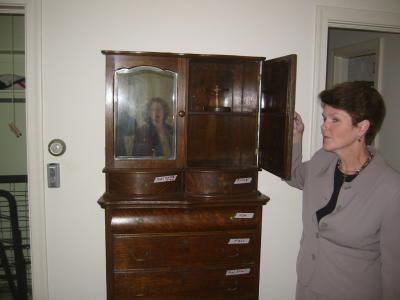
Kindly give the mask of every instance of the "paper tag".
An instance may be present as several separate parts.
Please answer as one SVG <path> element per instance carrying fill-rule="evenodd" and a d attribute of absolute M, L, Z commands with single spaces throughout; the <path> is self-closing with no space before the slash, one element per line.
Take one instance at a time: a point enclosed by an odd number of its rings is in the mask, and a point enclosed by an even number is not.
<path fill-rule="evenodd" d="M 227 270 L 226 272 L 226 276 L 234 276 L 246 274 L 249 274 L 251 269 L 249 268 L 245 268 L 243 269 L 239 269 Z"/>
<path fill-rule="evenodd" d="M 249 244 L 250 240 L 250 238 L 233 238 L 229 240 L 228 244 Z"/>
<path fill-rule="evenodd" d="M 234 218 L 237 219 L 250 219 L 254 218 L 254 213 L 241 213 L 239 212 L 235 214 Z"/>
<path fill-rule="evenodd" d="M 252 182 L 252 177 L 248 177 L 246 178 L 239 178 L 235 179 L 234 183 L 235 185 L 242 184 L 247 184 Z"/>
<path fill-rule="evenodd" d="M 175 181 L 178 175 L 169 175 L 167 176 L 155 177 L 154 182 L 155 183 L 168 182 Z"/>

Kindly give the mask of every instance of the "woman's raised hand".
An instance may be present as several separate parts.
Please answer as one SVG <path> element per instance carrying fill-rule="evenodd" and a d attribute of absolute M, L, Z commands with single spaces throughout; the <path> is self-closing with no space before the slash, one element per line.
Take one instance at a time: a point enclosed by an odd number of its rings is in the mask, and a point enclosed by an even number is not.
<path fill-rule="evenodd" d="M 296 112 L 294 113 L 293 132 L 293 144 L 298 143 L 302 141 L 302 137 L 304 130 L 304 124 L 300 115 Z"/>

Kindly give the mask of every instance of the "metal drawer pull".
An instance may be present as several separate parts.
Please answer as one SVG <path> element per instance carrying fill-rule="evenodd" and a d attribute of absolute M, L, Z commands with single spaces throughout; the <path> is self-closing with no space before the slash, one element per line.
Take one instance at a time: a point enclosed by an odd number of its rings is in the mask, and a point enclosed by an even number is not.
<path fill-rule="evenodd" d="M 146 295 L 143 293 L 139 294 L 136 294 L 135 297 L 143 297 Z"/>
<path fill-rule="evenodd" d="M 229 292 L 234 292 L 238 290 L 239 289 L 236 285 L 235 287 L 229 287 L 225 290 Z"/>
<path fill-rule="evenodd" d="M 234 285 L 231 287 L 227 287 L 226 290 L 228 292 L 237 292 L 235 291 L 239 290 L 238 283 L 238 281 L 234 281 Z"/>
<path fill-rule="evenodd" d="M 147 293 L 147 288 L 145 288 L 143 292 L 140 292 L 133 295 L 135 296 L 133 297 L 145 297 Z M 132 290 L 133 290 L 134 294 L 135 293 L 135 288 L 136 290 L 135 286 L 130 286 L 129 289 Z"/>
<path fill-rule="evenodd" d="M 135 253 L 134 256 L 133 254 L 135 260 L 139 262 L 145 261 L 150 259 L 150 252 L 151 251 L 147 250 L 142 257 L 136 257 Z"/>
<path fill-rule="evenodd" d="M 228 255 L 229 258 L 234 258 L 240 256 L 240 251 L 238 247 L 235 248 L 235 253 L 231 254 Z"/>

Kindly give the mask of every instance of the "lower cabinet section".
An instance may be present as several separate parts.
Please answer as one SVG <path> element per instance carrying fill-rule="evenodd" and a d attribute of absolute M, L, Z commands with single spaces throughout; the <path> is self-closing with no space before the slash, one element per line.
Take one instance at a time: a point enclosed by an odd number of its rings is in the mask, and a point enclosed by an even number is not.
<path fill-rule="evenodd" d="M 115 299 L 146 299 L 150 300 L 173 299 L 180 299 L 184 300 L 195 299 L 211 299 L 215 300 L 220 299 L 258 299 L 258 277 L 254 269 L 255 265 L 242 265 L 229 268 L 215 269 L 200 269 L 152 270 L 144 270 L 133 272 L 114 272 L 114 293 Z"/>
<path fill-rule="evenodd" d="M 258 299 L 259 267 L 262 209 L 262 202 L 250 201 L 248 206 L 242 200 L 239 204 L 209 205 L 209 204 L 179 207 L 160 207 L 149 205 L 137 208 L 133 204 L 122 207 L 106 207 L 107 270 L 108 300 L 142 299 L 153 300 L 254 300 Z"/>

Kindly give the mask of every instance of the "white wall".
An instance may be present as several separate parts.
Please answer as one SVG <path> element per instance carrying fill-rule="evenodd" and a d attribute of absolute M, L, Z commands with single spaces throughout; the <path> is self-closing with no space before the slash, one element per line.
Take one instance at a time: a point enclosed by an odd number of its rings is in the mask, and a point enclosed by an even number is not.
<path fill-rule="evenodd" d="M 103 173 L 104 159 L 105 60 L 101 53 L 101 49 L 182 52 L 248 55 L 273 57 L 294 53 L 298 53 L 296 108 L 302 115 L 306 124 L 305 142 L 304 149 L 307 158 L 310 154 L 310 142 L 311 114 L 313 103 L 313 81 L 315 14 L 317 4 L 324 4 L 400 12 L 400 3 L 395 0 L 350 0 L 346 1 L 288 0 L 206 0 L 202 1 L 186 0 L 68 0 L 42 0 L 42 37 L 43 149 L 47 150 L 47 143 L 54 138 L 61 138 L 67 143 L 67 152 L 57 159 L 44 152 L 44 163 L 59 162 L 61 166 L 61 189 L 45 189 L 47 252 L 49 298 L 57 300 L 106 299 L 105 267 L 104 212 L 96 202 L 105 189 Z M 283 300 L 293 300 L 296 280 L 295 264 L 301 230 L 301 193 L 289 187 L 278 178 L 262 171 L 260 175 L 259 189 L 271 197 L 271 201 L 264 209 L 260 295 L 260 299 Z"/>

